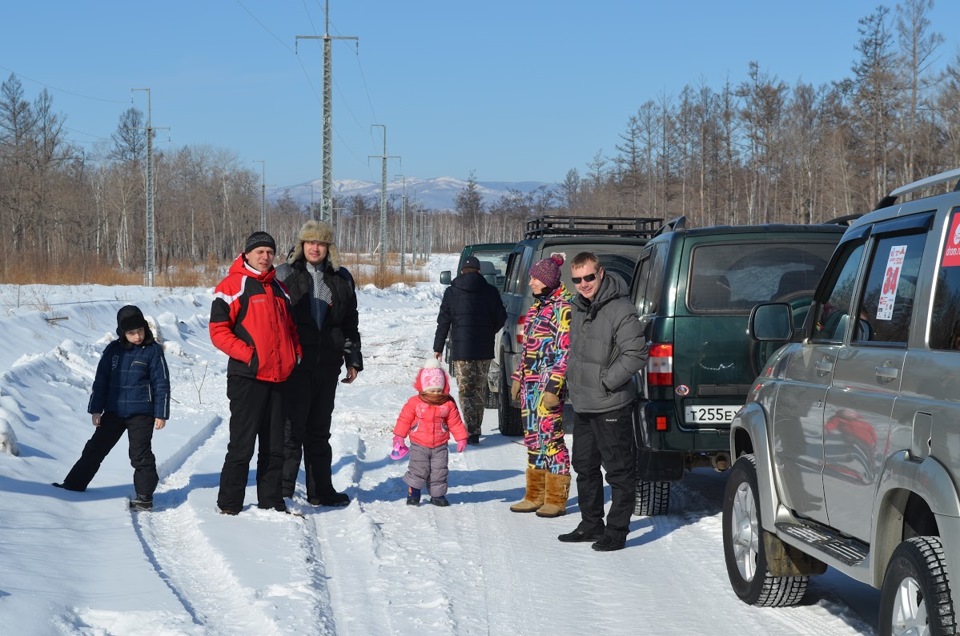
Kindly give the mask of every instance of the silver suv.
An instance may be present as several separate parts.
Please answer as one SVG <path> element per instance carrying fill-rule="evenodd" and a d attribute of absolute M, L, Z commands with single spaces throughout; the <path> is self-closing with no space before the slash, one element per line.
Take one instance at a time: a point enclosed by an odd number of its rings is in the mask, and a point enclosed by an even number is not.
<path fill-rule="evenodd" d="M 881 590 L 879 633 L 954 634 L 958 626 L 954 611 L 960 601 L 960 273 L 960 190 L 920 197 L 958 184 L 959 169 L 898 188 L 846 230 L 820 281 L 803 328 L 794 332 L 789 304 L 767 303 L 753 308 L 747 329 L 759 342 L 789 342 L 770 357 L 731 427 L 731 457 L 737 458 L 728 478 L 723 507 L 723 544 L 728 575 L 735 593 L 748 604 L 773 607 L 798 603 L 811 575 L 822 573 L 828 566 Z"/>

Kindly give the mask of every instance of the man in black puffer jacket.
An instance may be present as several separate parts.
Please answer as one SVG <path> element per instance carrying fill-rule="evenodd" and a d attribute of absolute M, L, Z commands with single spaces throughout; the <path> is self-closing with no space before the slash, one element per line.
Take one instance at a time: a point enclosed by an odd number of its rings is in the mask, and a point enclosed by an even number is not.
<path fill-rule="evenodd" d="M 440 359 L 448 334 L 452 327 L 450 358 L 453 362 L 458 388 L 460 406 L 463 418 L 468 430 L 468 444 L 479 444 L 484 408 L 484 397 L 483 388 L 494 354 L 494 339 L 497 332 L 503 327 L 507 314 L 497 289 L 486 281 L 480 273 L 480 262 L 475 256 L 468 256 L 464 261 L 459 274 L 444 293 L 438 317 L 434 345 L 435 358 Z"/>
<path fill-rule="evenodd" d="M 350 273 L 340 265 L 332 230 L 328 224 L 310 220 L 302 226 L 291 262 L 277 267 L 277 276 L 287 288 L 293 305 L 293 315 L 303 352 L 303 359 L 285 385 L 285 409 L 287 416 L 282 488 L 284 497 L 292 497 L 302 457 L 305 467 L 307 501 L 314 506 L 347 506 L 350 500 L 347 494 L 337 492 L 332 485 L 332 449 L 330 444 L 331 424 L 338 378 L 345 362 L 347 369 L 343 383 L 351 383 L 363 368 L 355 283 Z"/>

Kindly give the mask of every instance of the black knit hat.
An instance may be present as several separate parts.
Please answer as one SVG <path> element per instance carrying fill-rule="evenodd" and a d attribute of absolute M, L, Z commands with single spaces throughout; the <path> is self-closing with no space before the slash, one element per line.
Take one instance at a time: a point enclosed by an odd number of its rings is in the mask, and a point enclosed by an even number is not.
<path fill-rule="evenodd" d="M 128 305 L 123 307 L 118 311 L 117 318 L 117 334 L 122 337 L 126 332 L 141 328 L 147 328 L 148 326 L 143 314 L 139 308 L 133 305 Z"/>
<path fill-rule="evenodd" d="M 268 232 L 258 231 L 250 235 L 247 239 L 244 248 L 244 253 L 246 254 L 259 247 L 268 247 L 276 251 L 276 244 L 274 239 Z"/>

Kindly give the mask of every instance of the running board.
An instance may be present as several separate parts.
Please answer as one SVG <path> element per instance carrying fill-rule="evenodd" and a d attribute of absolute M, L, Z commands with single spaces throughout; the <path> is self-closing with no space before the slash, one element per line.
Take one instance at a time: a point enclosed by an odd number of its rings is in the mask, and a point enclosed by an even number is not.
<path fill-rule="evenodd" d="M 842 536 L 823 527 L 805 523 L 793 523 L 781 522 L 775 524 L 778 532 L 788 535 L 814 548 L 823 553 L 827 554 L 849 566 L 859 565 L 869 556 L 869 546 L 857 540 Z"/>

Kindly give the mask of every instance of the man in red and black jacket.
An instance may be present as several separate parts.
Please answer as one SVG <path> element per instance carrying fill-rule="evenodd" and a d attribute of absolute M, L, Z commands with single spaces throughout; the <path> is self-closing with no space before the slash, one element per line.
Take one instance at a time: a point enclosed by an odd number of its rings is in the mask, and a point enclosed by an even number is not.
<path fill-rule="evenodd" d="M 273 263 L 276 247 L 274 239 L 267 232 L 255 232 L 247 239 L 244 249 L 231 266 L 228 275 L 216 286 L 209 324 L 211 342 L 230 357 L 227 368 L 227 395 L 230 402 L 230 439 L 220 478 L 218 505 L 221 513 L 235 515 L 242 509 L 250 462 L 256 441 L 258 445 L 256 481 L 259 508 L 286 511 L 281 489 L 281 474 L 284 457 L 284 418 L 281 388 L 303 355 L 291 313 L 290 300 L 284 287 L 275 278 Z"/>

